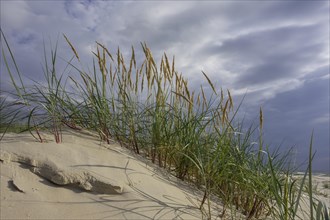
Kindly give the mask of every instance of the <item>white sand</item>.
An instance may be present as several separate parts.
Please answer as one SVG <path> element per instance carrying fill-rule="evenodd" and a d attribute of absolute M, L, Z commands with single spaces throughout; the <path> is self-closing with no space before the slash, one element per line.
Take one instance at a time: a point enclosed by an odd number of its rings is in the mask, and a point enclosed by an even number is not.
<path fill-rule="evenodd" d="M 7 134 L 0 143 L 1 187 L 0 219 L 200 219 L 205 218 L 199 208 L 203 193 L 185 183 L 179 181 L 145 159 L 114 143 L 110 145 L 101 144 L 96 135 L 68 130 L 64 132 L 62 144 L 55 144 L 51 135 L 46 135 L 47 143 L 38 143 L 29 133 L 21 134 Z M 319 192 L 316 196 L 330 207 L 330 178 L 330 176 L 314 176 L 314 188 Z M 221 204 L 213 202 L 212 217 L 216 218 L 222 210 Z M 308 203 L 305 204 L 307 210 Z"/>
<path fill-rule="evenodd" d="M 71 131 L 65 131 L 63 138 L 63 144 L 55 144 L 51 135 L 47 137 L 48 143 L 37 143 L 30 134 L 7 134 L 0 143 L 1 175 L 1 219 L 202 219 L 202 212 L 198 209 L 202 194 L 187 185 L 168 176 L 161 174 L 160 170 L 145 160 L 132 155 L 129 151 L 116 144 L 107 145 L 107 149 L 101 145 L 96 137 Z M 73 183 L 68 185 L 59 186 L 46 179 L 51 179 L 58 183 Z M 222 210 L 216 206 L 213 211 L 218 213 Z M 43 177 L 50 170 L 51 175 Z M 103 188 L 109 190 L 99 191 Z"/>
<path fill-rule="evenodd" d="M 330 214 L 330 176 L 325 174 L 314 174 L 312 178 L 312 185 L 313 195 L 314 201 L 318 203 L 320 202 L 324 204 L 325 204 L 328 209 L 328 213 Z M 303 193 L 302 198 L 300 202 L 301 207 L 302 207 L 298 215 L 299 216 L 303 219 L 310 219 L 310 212 L 309 214 L 310 206 L 310 200 L 308 195 L 307 197 L 308 176 L 305 181 L 304 188 L 305 193 Z M 302 182 L 300 182 L 303 178 L 304 175 L 305 174 L 302 173 L 295 175 L 294 178 L 297 179 L 299 184 Z"/>

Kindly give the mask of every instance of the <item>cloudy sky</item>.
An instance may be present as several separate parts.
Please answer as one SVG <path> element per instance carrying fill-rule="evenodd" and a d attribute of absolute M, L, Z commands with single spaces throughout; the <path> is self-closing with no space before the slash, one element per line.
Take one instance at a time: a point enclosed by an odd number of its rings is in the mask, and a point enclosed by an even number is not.
<path fill-rule="evenodd" d="M 295 145 L 299 163 L 307 157 L 310 136 L 313 129 L 315 133 L 314 147 L 317 152 L 314 165 L 314 169 L 330 172 L 329 131 L 329 1 L 175 1 L 31 1 L 1 1 L 1 26 L 10 44 L 23 73 L 27 78 L 42 79 L 42 63 L 43 39 L 47 42 L 51 39 L 53 44 L 59 36 L 59 53 L 62 58 L 69 59 L 72 54 L 61 34 L 65 33 L 74 44 L 83 59 L 92 60 L 91 52 L 95 47 L 95 41 L 103 43 L 114 52 L 118 46 L 127 53 L 132 44 L 137 50 L 141 42 L 146 42 L 156 58 L 160 58 L 164 50 L 170 57 L 175 55 L 177 70 L 183 73 L 192 87 L 198 86 L 202 79 L 201 70 L 207 73 L 218 88 L 230 89 L 238 101 L 246 94 L 241 111 L 250 122 L 258 118 L 259 105 L 263 107 L 265 120 L 265 141 L 274 146 L 281 144 L 284 149 Z M 5 70 L 1 57 L 1 89 L 8 89 L 8 77 L 4 74 Z"/>

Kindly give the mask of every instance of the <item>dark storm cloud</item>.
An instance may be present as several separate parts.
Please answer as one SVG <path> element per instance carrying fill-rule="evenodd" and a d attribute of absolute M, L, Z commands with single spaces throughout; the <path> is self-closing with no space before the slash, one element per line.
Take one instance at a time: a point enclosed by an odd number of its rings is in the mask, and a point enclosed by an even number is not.
<path fill-rule="evenodd" d="M 250 68 L 244 73 L 242 73 L 243 76 L 238 79 L 238 85 L 247 86 L 247 85 L 260 84 L 267 82 L 274 82 L 274 81 L 284 77 L 289 77 L 288 75 L 296 73 L 294 67 L 290 65 L 284 63 L 280 63 L 280 65 L 278 61 L 275 61 L 271 62 L 267 62 L 263 64 Z"/>
<path fill-rule="evenodd" d="M 228 30 L 245 29 L 249 27 L 266 26 L 270 27 L 285 23 L 287 24 L 294 23 L 311 23 L 328 14 L 329 8 L 328 2 L 324 1 L 273 1 L 263 2 L 260 1 L 256 2 L 249 2 L 243 3 L 231 4 L 224 13 L 229 17 L 228 21 L 232 21 L 228 26 Z"/>
<path fill-rule="evenodd" d="M 266 102 L 265 103 L 264 107 L 280 112 L 289 116 L 296 116 L 294 118 L 300 117 L 300 119 L 305 118 L 309 118 L 303 122 L 308 124 L 308 120 L 311 120 L 328 113 L 329 107 L 327 105 L 329 97 L 329 83 L 328 79 L 325 74 L 324 77 L 313 78 L 305 80 L 304 84 L 297 89 L 280 94 Z M 319 106 L 324 106 L 324 108 L 319 108 Z M 285 111 L 281 110 L 285 109 Z M 307 114 L 300 114 L 305 113 Z"/>
<path fill-rule="evenodd" d="M 226 39 L 219 45 L 211 45 L 203 49 L 202 53 L 211 55 L 211 54 L 219 56 L 219 59 L 223 58 L 228 61 L 227 65 L 230 66 L 236 63 L 244 63 L 249 67 L 242 71 L 236 81 L 236 86 L 243 86 L 248 87 L 249 85 L 260 84 L 284 78 L 295 77 L 301 75 L 303 68 L 319 59 L 326 46 L 326 42 L 322 42 L 320 39 L 324 27 L 320 25 L 316 25 L 298 26 L 294 26 L 284 27 L 254 32 L 249 34 L 240 35 L 232 39 Z"/>
<path fill-rule="evenodd" d="M 265 136 L 268 140 L 272 140 L 273 144 L 278 144 L 283 140 L 286 148 L 293 146 L 295 146 L 298 154 L 298 160 L 301 162 L 307 158 L 309 139 L 314 128 L 314 148 L 317 152 L 314 164 L 319 170 L 328 171 L 325 161 L 329 158 L 330 153 L 329 144 L 329 65 L 317 69 L 313 74 L 308 75 L 305 79 L 304 84 L 297 89 L 282 93 L 264 103 L 263 107 L 266 119 Z"/>
<path fill-rule="evenodd" d="M 308 14 L 312 15 L 316 17 L 320 15 L 328 12 L 328 3 L 325 1 L 318 1 L 320 2 L 312 1 L 287 1 L 278 3 L 280 2 L 275 3 L 269 7 L 261 13 L 261 16 L 270 17 L 273 19 L 290 19 L 292 18 L 296 20 L 297 19 L 306 19 L 306 14 Z"/>
<path fill-rule="evenodd" d="M 318 25 L 314 25 L 302 26 L 297 25 L 295 26 L 291 26 L 276 28 L 270 28 L 265 30 L 252 32 L 253 33 L 238 36 L 232 39 L 224 40 L 219 48 L 219 52 L 227 53 L 225 55 L 230 55 L 234 58 L 248 59 L 259 59 L 265 57 L 273 56 L 279 53 L 289 53 L 306 46 L 309 45 L 318 39 L 319 34 L 322 27 Z"/>
<path fill-rule="evenodd" d="M 136 8 L 133 12 L 128 9 L 124 11 L 128 16 L 123 17 L 121 29 L 116 33 L 119 33 L 121 38 L 127 40 L 129 42 L 133 40 L 144 41 L 156 51 L 170 50 L 173 48 L 185 46 L 192 52 L 196 46 L 196 42 L 199 42 L 203 38 L 214 35 L 215 30 L 207 30 L 211 21 L 218 20 L 221 15 L 224 8 L 221 4 L 214 2 L 202 3 L 204 2 L 189 2 L 189 4 L 180 2 L 181 4 L 179 8 L 177 7 L 176 2 L 163 2 L 159 4 L 167 7 L 154 8 L 158 5 L 151 2 L 139 2 L 130 6 Z M 140 12 L 147 9 L 153 12 L 153 17 L 147 14 Z M 181 56 L 190 51 L 180 51 Z M 191 44 L 190 47 L 187 45 Z"/>

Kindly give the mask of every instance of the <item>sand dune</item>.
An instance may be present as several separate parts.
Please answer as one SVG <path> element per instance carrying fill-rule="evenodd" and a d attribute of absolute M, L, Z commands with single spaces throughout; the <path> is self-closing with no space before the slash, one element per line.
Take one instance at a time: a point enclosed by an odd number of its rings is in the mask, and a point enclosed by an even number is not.
<path fill-rule="evenodd" d="M 54 143 L 51 136 L 46 137 L 49 141 L 45 143 L 38 143 L 28 133 L 22 134 L 7 134 L 1 142 L 1 219 L 144 219 L 203 219 L 202 213 L 199 208 L 201 193 L 188 185 L 175 179 L 143 159 L 131 154 L 128 150 L 121 147 L 116 143 L 104 147 L 96 137 L 71 131 L 65 131 L 63 138 L 63 144 Z M 221 207 L 215 207 L 213 212 L 219 212 Z"/>
<path fill-rule="evenodd" d="M 1 202 L 0 219 L 6 219 L 202 219 L 206 217 L 199 208 L 201 200 L 203 196 L 202 192 L 188 184 L 178 180 L 142 157 L 134 154 L 114 142 L 109 145 L 101 143 L 97 137 L 90 133 L 67 130 L 63 134 L 63 143 L 59 144 L 54 143 L 52 135 L 45 135 L 47 143 L 37 143 L 29 133 L 17 134 L 8 133 L 0 143 L 1 177 Z M 314 186 L 317 198 L 324 202 L 330 207 L 329 193 L 330 177 L 319 175 L 314 177 Z M 218 218 L 222 210 L 221 202 L 212 201 L 212 218 Z M 235 212 L 235 219 L 245 219 L 242 215 Z M 308 207 L 308 199 L 303 200 L 304 206 Z M 298 180 L 303 176 L 297 175 Z"/>

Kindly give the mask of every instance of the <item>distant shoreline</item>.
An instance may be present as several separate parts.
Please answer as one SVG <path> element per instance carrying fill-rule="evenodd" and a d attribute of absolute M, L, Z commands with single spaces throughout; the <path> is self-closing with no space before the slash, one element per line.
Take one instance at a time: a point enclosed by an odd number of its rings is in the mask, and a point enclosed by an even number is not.
<path fill-rule="evenodd" d="M 320 171 L 314 171 L 313 170 L 312 175 L 316 176 L 329 177 L 330 177 L 330 172 L 328 173 Z M 303 175 L 306 173 L 303 171 L 297 171 L 299 172 L 295 172 L 292 174 L 297 175 Z"/>

